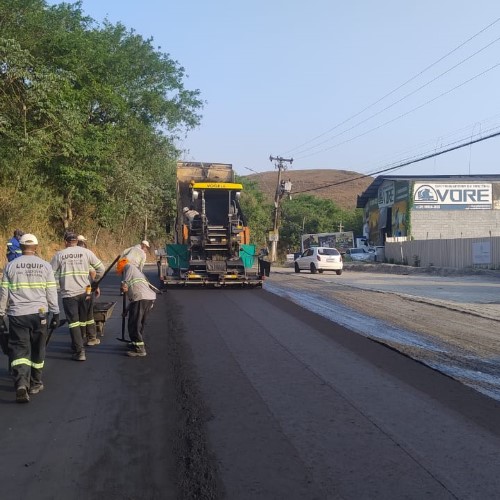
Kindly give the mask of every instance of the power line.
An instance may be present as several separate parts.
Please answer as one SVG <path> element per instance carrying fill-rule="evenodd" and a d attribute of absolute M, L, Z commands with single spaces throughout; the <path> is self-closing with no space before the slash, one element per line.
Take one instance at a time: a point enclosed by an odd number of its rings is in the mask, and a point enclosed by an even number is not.
<path fill-rule="evenodd" d="M 398 120 L 420 109 L 446 95 L 469 83 L 474 80 L 500 66 L 500 62 L 465 81 L 449 90 L 442 93 L 418 106 L 394 118 L 355 136 L 318 151 L 296 158 L 299 159 L 304 159 L 332 149 L 353 141 L 358 138 L 366 135 Z"/>
<path fill-rule="evenodd" d="M 443 76 L 452 71 L 492 45 L 500 40 L 500 36 L 488 44 L 477 51 L 440 74 L 411 92 L 402 97 L 384 108 L 369 116 L 363 120 L 344 130 L 315 145 L 299 151 L 295 154 L 299 155 L 316 148 L 338 137 L 347 133 L 377 116 L 400 103 L 436 81 Z"/>
<path fill-rule="evenodd" d="M 403 83 L 360 111 L 349 117 L 323 133 L 285 152 L 288 153 L 295 151 L 333 131 L 370 109 L 414 80 L 464 46 L 478 36 L 493 26 L 500 21 L 500 17 L 494 21 L 456 47 L 452 50 L 437 60 Z"/>
<path fill-rule="evenodd" d="M 406 161 L 390 167 L 366 174 L 364 174 L 348 179 L 313 188 L 311 188 L 299 191 L 295 191 L 294 194 L 299 194 L 312 191 L 315 191 L 326 188 L 344 184 L 382 173 L 394 170 L 441 155 L 477 143 L 496 137 L 500 136 L 500 130 L 487 136 L 466 142 L 459 145 L 448 148 L 444 150 Z"/>

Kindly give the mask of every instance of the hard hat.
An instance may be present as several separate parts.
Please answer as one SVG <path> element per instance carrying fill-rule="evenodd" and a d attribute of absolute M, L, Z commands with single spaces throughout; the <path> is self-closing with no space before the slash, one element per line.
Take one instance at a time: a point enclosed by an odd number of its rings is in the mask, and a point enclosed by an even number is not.
<path fill-rule="evenodd" d="M 84 242 L 88 240 L 82 235 L 78 235 L 77 240 L 80 241 Z"/>
<path fill-rule="evenodd" d="M 144 240 L 140 243 L 143 245 L 149 248 L 150 248 L 150 245 L 148 241 L 146 240 Z"/>
<path fill-rule="evenodd" d="M 183 209 L 183 213 L 185 213 L 189 211 L 189 208 L 188 207 L 184 207 Z"/>
<path fill-rule="evenodd" d="M 32 234 L 27 233 L 22 235 L 19 242 L 22 245 L 30 246 L 31 245 L 38 245 L 38 241 L 36 237 Z"/>
<path fill-rule="evenodd" d="M 129 264 L 129 260 L 125 257 L 123 258 L 121 258 L 117 263 L 116 267 L 116 271 L 118 274 L 122 274 L 124 270 L 125 266 Z"/>

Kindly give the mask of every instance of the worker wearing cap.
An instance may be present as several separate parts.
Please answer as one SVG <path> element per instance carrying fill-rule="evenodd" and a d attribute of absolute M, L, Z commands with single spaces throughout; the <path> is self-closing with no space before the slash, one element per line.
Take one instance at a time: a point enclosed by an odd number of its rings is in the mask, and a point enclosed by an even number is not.
<path fill-rule="evenodd" d="M 16 401 L 20 403 L 29 402 L 29 394 L 35 394 L 43 390 L 42 371 L 44 365 L 48 320 L 48 313 L 53 313 L 50 322 L 50 328 L 56 328 L 59 324 L 59 310 L 56 283 L 53 271 L 49 263 L 35 255 L 38 244 L 37 238 L 32 234 L 23 234 L 20 239 L 21 256 L 8 263 L 4 270 L 0 290 L 0 330 L 4 333 L 7 329 L 4 314 L 8 314 L 9 326 L 9 338 L 8 343 L 10 364 L 16 388 Z"/>
<path fill-rule="evenodd" d="M 22 256 L 22 251 L 20 245 L 20 238 L 23 236 L 24 232 L 19 229 L 16 229 L 12 238 L 8 240 L 7 245 L 7 251 L 6 256 L 9 263 L 16 258 Z"/>
<path fill-rule="evenodd" d="M 59 283 L 63 306 L 70 329 L 73 358 L 78 361 L 85 361 L 86 357 L 84 345 L 93 346 L 101 343 L 96 334 L 95 321 L 90 311 L 92 304 L 92 290 L 90 272 L 95 270 L 95 279 L 98 280 L 104 273 L 105 269 L 102 263 L 91 250 L 77 246 L 78 239 L 76 233 L 68 232 L 65 236 L 65 249 L 58 251 L 50 261 L 55 274 L 55 278 Z M 96 297 L 100 290 L 96 289 Z"/>
<path fill-rule="evenodd" d="M 199 217 L 199 212 L 192 208 L 184 207 L 183 209 L 183 213 L 185 220 L 186 223 L 191 226 L 196 217 Z"/>
<path fill-rule="evenodd" d="M 131 357 L 143 357 L 147 355 L 143 335 L 147 317 L 153 306 L 156 296 L 155 292 L 151 290 L 150 285 L 145 275 L 134 265 L 128 262 L 128 258 L 121 258 L 117 264 L 117 270 L 118 274 L 122 274 L 121 292 L 126 293 L 130 303 L 124 314 L 128 314 L 128 331 L 131 342 L 130 349 L 126 354 Z"/>
<path fill-rule="evenodd" d="M 147 257 L 146 252 L 150 249 L 150 245 L 147 240 L 143 240 L 140 244 L 130 247 L 123 251 L 122 256 L 127 258 L 130 264 L 134 265 L 141 271 L 142 271 L 146 261 Z"/>
<path fill-rule="evenodd" d="M 87 239 L 82 235 L 78 235 L 77 238 L 77 246 L 78 246 L 82 247 L 87 248 Z"/>

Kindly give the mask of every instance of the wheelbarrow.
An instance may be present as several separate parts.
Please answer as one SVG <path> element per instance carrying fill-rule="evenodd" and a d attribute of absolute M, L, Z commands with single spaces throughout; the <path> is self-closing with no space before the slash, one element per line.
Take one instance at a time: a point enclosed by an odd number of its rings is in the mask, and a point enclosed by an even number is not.
<path fill-rule="evenodd" d="M 96 331 L 97 335 L 102 336 L 104 335 L 104 327 L 106 322 L 112 315 L 116 302 L 103 302 L 95 301 L 93 308 L 93 315 L 96 327 Z"/>

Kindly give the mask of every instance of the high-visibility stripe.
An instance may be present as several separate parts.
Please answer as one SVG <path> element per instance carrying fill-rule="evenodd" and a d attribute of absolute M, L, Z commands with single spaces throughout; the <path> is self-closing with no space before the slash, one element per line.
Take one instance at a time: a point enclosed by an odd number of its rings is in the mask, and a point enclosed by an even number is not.
<path fill-rule="evenodd" d="M 57 273 L 57 275 L 61 277 L 66 276 L 86 276 L 88 275 L 88 271 L 81 271 L 73 270 L 75 271 L 61 272 Z"/>
<path fill-rule="evenodd" d="M 148 284 L 148 281 L 142 278 L 134 278 L 132 279 L 127 281 L 127 282 L 129 285 L 133 285 L 137 283 L 143 283 Z"/>
<path fill-rule="evenodd" d="M 27 358 L 20 358 L 13 360 L 11 363 L 11 367 L 17 366 L 20 365 L 27 365 L 36 369 L 42 369 L 44 366 L 44 361 L 43 361 L 39 363 L 34 362 Z"/>
<path fill-rule="evenodd" d="M 32 365 L 31 360 L 30 360 L 26 358 L 19 358 L 12 361 L 11 364 L 12 367 L 20 365 L 26 365 L 30 366 Z"/>
<path fill-rule="evenodd" d="M 85 324 L 78 321 L 76 322 L 71 323 L 68 325 L 70 329 L 73 328 L 79 327 L 80 326 L 84 326 Z"/>
<path fill-rule="evenodd" d="M 102 262 L 100 261 L 99 261 L 95 264 L 91 264 L 91 266 L 95 269 L 99 268 L 99 267 L 103 266 Z"/>
<path fill-rule="evenodd" d="M 2 282 L 2 288 L 8 288 L 13 291 L 23 289 L 45 289 L 49 287 L 54 287 L 56 282 L 36 282 L 38 283 L 20 282 L 10 283 Z"/>
<path fill-rule="evenodd" d="M 135 346 L 143 346 L 145 345 L 144 342 L 133 342 L 131 343 Z"/>
<path fill-rule="evenodd" d="M 83 326 L 87 326 L 90 325 L 95 324 L 95 320 L 94 319 L 90 319 L 92 320 L 89 320 L 80 324 Z"/>

